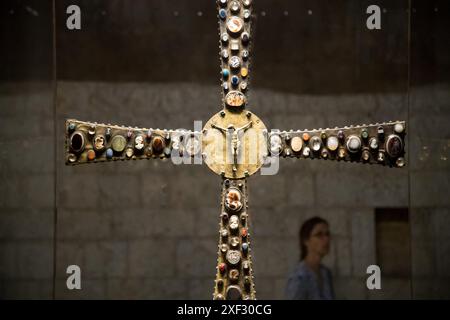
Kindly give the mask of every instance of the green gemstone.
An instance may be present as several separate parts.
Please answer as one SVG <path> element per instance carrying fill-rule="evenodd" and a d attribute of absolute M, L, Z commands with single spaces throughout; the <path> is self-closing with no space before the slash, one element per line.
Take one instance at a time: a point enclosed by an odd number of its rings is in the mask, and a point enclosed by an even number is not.
<path fill-rule="evenodd" d="M 127 141 L 125 137 L 121 135 L 117 135 L 112 138 L 112 142 L 111 144 L 112 148 L 114 151 L 119 153 L 124 151 L 125 147 L 126 147 Z"/>

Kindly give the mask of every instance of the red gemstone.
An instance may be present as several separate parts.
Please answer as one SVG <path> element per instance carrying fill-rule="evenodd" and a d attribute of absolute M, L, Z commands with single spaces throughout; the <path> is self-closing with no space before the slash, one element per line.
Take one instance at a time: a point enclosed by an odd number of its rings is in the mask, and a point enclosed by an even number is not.
<path fill-rule="evenodd" d="M 219 266 L 219 271 L 222 273 L 224 273 L 226 269 L 226 267 L 225 263 L 220 263 Z"/>

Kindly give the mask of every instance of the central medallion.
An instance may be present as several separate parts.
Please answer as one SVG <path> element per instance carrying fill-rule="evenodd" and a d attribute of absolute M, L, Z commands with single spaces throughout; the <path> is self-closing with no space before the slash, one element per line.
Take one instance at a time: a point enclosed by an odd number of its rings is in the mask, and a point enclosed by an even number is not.
<path fill-rule="evenodd" d="M 248 111 L 244 111 L 236 113 L 225 109 L 212 117 L 205 125 L 203 129 L 202 148 L 204 156 L 204 161 L 212 171 L 227 178 L 234 179 L 240 179 L 251 175 L 257 172 L 263 164 L 265 158 L 268 154 L 267 143 L 267 130 L 264 124 L 259 117 Z"/>

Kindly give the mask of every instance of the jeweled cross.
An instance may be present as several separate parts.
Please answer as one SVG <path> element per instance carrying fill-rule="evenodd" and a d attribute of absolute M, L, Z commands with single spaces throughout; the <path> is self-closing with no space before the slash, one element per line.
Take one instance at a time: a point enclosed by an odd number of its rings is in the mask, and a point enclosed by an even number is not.
<path fill-rule="evenodd" d="M 212 116 L 201 131 L 158 130 L 92 123 L 73 120 L 66 120 L 66 164 L 95 163 L 105 161 L 158 158 L 189 159 L 203 159 L 211 170 L 222 177 L 222 186 L 219 239 L 215 286 L 213 295 L 214 299 L 255 299 L 250 245 L 247 178 L 259 171 L 271 174 L 271 164 L 280 157 L 313 158 L 367 163 L 401 167 L 405 165 L 404 154 L 405 121 L 400 121 L 328 129 L 268 132 L 262 120 L 248 110 L 246 94 L 248 90 L 250 55 L 252 8 L 252 0 L 217 0 L 218 9 L 223 110 Z"/>

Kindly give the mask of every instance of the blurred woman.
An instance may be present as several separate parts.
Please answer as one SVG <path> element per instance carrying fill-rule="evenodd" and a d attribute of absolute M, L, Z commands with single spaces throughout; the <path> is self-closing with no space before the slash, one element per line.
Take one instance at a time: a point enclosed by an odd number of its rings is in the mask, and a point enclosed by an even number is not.
<path fill-rule="evenodd" d="M 286 298 L 292 300 L 329 300 L 334 299 L 334 294 L 331 271 L 321 263 L 323 258 L 328 254 L 330 245 L 330 236 L 329 225 L 327 221 L 319 217 L 314 217 L 305 221 L 299 230 L 300 260 L 295 267 L 288 279 L 286 290 Z"/>

